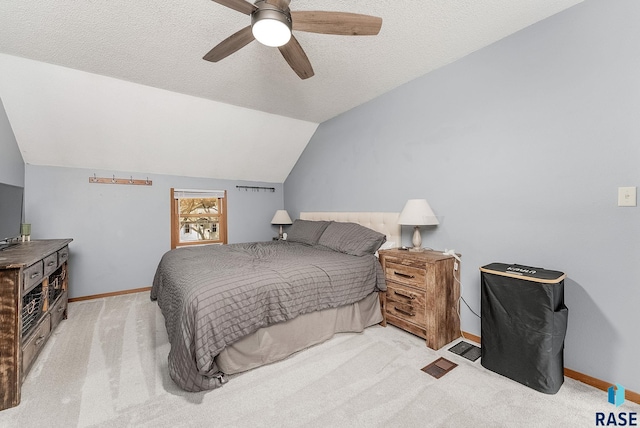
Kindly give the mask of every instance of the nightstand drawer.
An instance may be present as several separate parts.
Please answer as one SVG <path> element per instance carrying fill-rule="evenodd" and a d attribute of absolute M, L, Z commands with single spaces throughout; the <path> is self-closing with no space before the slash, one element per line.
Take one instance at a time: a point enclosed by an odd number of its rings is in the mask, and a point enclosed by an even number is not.
<path fill-rule="evenodd" d="M 425 307 L 426 297 L 426 293 L 423 291 L 391 282 L 387 282 L 387 300 L 402 303 L 409 304 L 423 308 Z"/>
<path fill-rule="evenodd" d="M 385 276 L 387 280 L 389 280 L 408 285 L 422 289 L 426 289 L 426 271 L 427 270 L 388 262 L 385 265 Z"/>
<path fill-rule="evenodd" d="M 424 328 L 425 322 L 425 312 L 423 306 L 422 308 L 414 304 L 408 303 L 403 303 L 395 301 L 387 301 L 386 310 L 388 314 Z"/>
<path fill-rule="evenodd" d="M 387 282 L 386 307 L 387 313 L 394 316 L 423 327 L 426 321 L 425 314 L 425 307 L 426 293 L 419 290 L 415 289 L 391 282 Z"/>

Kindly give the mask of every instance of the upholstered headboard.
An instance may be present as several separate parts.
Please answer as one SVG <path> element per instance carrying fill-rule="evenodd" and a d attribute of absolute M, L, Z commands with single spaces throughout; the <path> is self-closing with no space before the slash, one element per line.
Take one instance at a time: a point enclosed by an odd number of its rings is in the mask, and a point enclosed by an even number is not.
<path fill-rule="evenodd" d="M 300 219 L 307 220 L 321 221 L 319 220 L 342 222 L 350 222 L 359 224 L 381 233 L 385 234 L 387 238 L 387 242 L 394 242 L 396 247 L 401 245 L 401 227 L 398 223 L 399 213 L 379 212 L 300 212 Z"/>

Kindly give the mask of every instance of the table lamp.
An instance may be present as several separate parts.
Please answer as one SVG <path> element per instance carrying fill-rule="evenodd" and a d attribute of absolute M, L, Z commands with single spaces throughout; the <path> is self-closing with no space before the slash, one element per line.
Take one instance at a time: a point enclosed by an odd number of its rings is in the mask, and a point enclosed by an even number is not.
<path fill-rule="evenodd" d="M 283 239 L 283 225 L 289 225 L 293 223 L 287 211 L 285 210 L 277 210 L 271 222 L 271 224 L 280 226 L 279 231 L 279 239 Z"/>
<path fill-rule="evenodd" d="M 420 226 L 425 225 L 436 225 L 440 224 L 428 203 L 425 199 L 409 199 L 405 205 L 399 217 L 398 223 L 401 225 L 409 225 L 414 226 L 414 231 L 412 239 L 413 248 L 408 249 L 411 251 L 424 251 L 421 247 L 422 241 L 420 230 Z"/>

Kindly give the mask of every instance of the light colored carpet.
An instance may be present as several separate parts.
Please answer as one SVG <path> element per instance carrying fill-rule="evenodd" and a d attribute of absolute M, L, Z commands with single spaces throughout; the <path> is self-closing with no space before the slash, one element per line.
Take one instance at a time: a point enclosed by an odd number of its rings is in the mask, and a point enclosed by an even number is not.
<path fill-rule="evenodd" d="M 21 404 L 17 407 L 0 412 L 0 427 L 111 427 L 204 427 L 494 427 L 595 427 L 595 412 L 640 412 L 640 405 L 626 401 L 619 409 L 608 403 L 607 393 L 567 378 L 559 393 L 552 395 L 542 394 L 483 368 L 479 361 L 471 362 L 448 351 L 449 345 L 437 352 L 426 347 L 423 340 L 394 327 L 373 326 L 360 334 L 340 334 L 328 341 L 299 353 L 283 361 L 234 376 L 221 389 L 200 393 L 186 393 L 175 386 L 167 374 L 168 343 L 162 314 L 145 292 L 69 304 L 69 320 L 62 322 L 44 349 L 23 385 Z M 425 374 L 420 369 L 441 356 L 460 365 L 439 380 Z"/>

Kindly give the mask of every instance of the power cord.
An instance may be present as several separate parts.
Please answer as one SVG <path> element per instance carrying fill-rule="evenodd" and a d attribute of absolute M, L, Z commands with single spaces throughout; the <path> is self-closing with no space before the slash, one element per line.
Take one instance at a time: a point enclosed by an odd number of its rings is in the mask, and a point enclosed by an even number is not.
<path fill-rule="evenodd" d="M 461 295 L 460 298 L 465 304 L 472 313 L 477 317 L 481 319 L 481 316 L 476 313 L 469 305 Z"/>
<path fill-rule="evenodd" d="M 476 313 L 465 300 L 462 295 L 462 285 L 460 279 L 460 268 L 461 260 L 459 256 L 455 253 L 455 250 L 450 250 L 446 249 L 442 254 L 453 256 L 456 260 L 454 263 L 453 272 L 453 276 L 454 280 L 458 283 L 460 291 L 460 295 L 456 307 L 454 308 L 459 319 L 460 330 L 461 338 L 466 339 L 462 330 L 461 325 L 462 322 L 459 307 L 460 309 L 460 300 L 464 303 L 471 312 L 477 317 L 481 319 L 481 316 Z"/>

